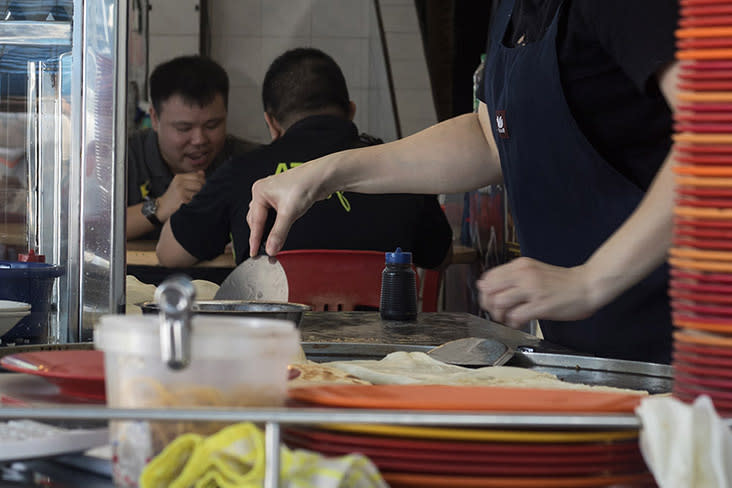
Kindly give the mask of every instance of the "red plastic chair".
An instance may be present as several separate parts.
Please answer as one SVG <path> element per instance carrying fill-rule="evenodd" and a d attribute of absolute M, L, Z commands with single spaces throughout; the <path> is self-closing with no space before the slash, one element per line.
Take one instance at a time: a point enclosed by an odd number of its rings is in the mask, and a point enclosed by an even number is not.
<path fill-rule="evenodd" d="M 288 301 L 312 305 L 314 311 L 351 311 L 360 306 L 378 309 L 380 302 L 381 274 L 385 264 L 384 252 L 355 250 L 288 250 L 277 253 L 277 258 L 283 267 L 287 276 L 289 291 Z M 429 289 L 430 296 L 428 300 L 423 299 L 423 311 L 436 311 L 440 274 L 429 269 L 425 275 L 424 286 Z M 418 278 L 418 291 L 420 284 Z"/>

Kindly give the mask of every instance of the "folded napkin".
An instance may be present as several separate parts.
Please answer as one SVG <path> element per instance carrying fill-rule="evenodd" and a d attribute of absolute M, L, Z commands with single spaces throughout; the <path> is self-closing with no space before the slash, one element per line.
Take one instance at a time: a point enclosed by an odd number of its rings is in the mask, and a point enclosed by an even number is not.
<path fill-rule="evenodd" d="M 194 434 L 186 434 L 178 437 L 145 467 L 140 478 L 140 488 L 258 488 L 263 486 L 265 469 L 265 450 L 263 433 L 251 423 L 240 423 L 226 428 L 207 438 Z M 377 469 L 368 458 L 360 454 L 352 454 L 336 458 L 326 458 L 316 453 L 303 450 L 290 450 L 283 446 L 281 452 L 280 488 L 388 488 Z"/>
<path fill-rule="evenodd" d="M 726 424 L 717 414 L 709 397 L 704 395 L 697 398 L 691 406 L 671 397 L 646 397 L 635 411 L 641 418 L 640 448 L 646 462 L 660 488 L 692 487 L 699 488 L 732 488 L 732 434 Z"/>

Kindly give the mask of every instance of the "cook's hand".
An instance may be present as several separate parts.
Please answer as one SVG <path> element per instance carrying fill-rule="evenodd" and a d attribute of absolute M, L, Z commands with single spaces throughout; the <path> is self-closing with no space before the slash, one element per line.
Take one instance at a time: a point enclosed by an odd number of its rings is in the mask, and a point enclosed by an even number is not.
<path fill-rule="evenodd" d="M 159 198 L 157 216 L 163 223 L 183 204 L 191 201 L 195 194 L 199 192 L 205 183 L 205 172 L 202 170 L 196 172 L 184 173 L 175 175 L 165 193 Z"/>
<path fill-rule="evenodd" d="M 276 211 L 276 219 L 267 239 L 265 252 L 270 256 L 274 256 L 281 250 L 292 224 L 310 208 L 317 199 L 305 179 L 297 177 L 299 168 L 291 170 L 256 181 L 252 187 L 252 197 L 246 219 L 250 228 L 249 249 L 252 257 L 257 255 L 260 247 L 268 214 L 270 207 Z"/>
<path fill-rule="evenodd" d="M 524 256 L 501 266 L 494 268 L 483 274 L 477 282 L 481 307 L 489 312 L 493 320 L 516 328 L 532 319 L 575 320 L 586 318 L 597 310 L 586 270 L 583 266 L 568 268 L 549 265 Z"/>

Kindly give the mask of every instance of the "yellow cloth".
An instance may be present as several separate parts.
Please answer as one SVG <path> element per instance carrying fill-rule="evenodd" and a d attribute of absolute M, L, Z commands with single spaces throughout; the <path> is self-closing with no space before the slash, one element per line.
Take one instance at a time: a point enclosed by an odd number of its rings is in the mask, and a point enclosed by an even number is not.
<path fill-rule="evenodd" d="M 263 433 L 251 423 L 242 423 L 230 426 L 207 438 L 194 434 L 186 434 L 178 437 L 145 467 L 140 478 L 140 488 L 258 488 L 263 486 L 265 469 L 265 450 Z M 292 451 L 283 446 L 281 452 L 280 488 L 388 488 L 372 461 L 360 454 L 351 454 L 336 458 L 326 458 L 316 453 L 304 450 Z"/>

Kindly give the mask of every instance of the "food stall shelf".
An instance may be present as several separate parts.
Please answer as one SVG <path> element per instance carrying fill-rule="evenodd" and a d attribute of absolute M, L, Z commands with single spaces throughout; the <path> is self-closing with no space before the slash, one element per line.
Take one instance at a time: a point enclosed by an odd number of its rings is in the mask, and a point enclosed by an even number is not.
<path fill-rule="evenodd" d="M 403 425 L 431 425 L 494 428 L 565 428 L 588 429 L 637 429 L 641 427 L 639 418 L 631 414 L 539 414 L 424 411 L 402 410 L 328 409 L 315 408 L 221 409 L 124 409 L 86 406 L 82 407 L 35 407 L 31 408 L 11 407 L 0 408 L 0 419 L 86 420 L 210 421 L 231 423 L 242 422 L 265 423 L 265 450 L 267 465 L 264 488 L 277 488 L 279 481 L 279 446 L 281 425 L 348 423 L 357 424 L 379 423 Z M 732 428 L 732 419 L 726 419 L 727 425 Z"/>

